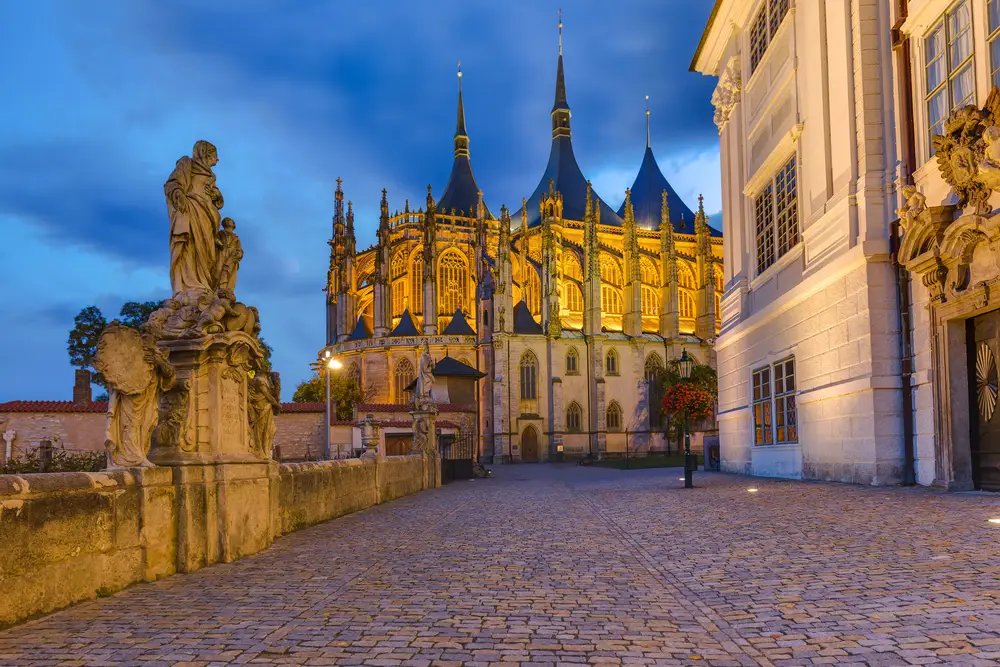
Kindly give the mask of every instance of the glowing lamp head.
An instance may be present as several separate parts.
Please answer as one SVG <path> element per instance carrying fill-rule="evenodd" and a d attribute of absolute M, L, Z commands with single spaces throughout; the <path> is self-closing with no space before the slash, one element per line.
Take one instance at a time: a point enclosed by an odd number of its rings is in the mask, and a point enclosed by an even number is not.
<path fill-rule="evenodd" d="M 335 358 L 330 358 L 327 363 L 327 367 L 332 370 L 336 370 L 343 367 L 343 363 L 339 359 Z"/>
<path fill-rule="evenodd" d="M 679 371 L 682 378 L 686 380 L 690 378 L 693 364 L 693 360 L 688 355 L 685 348 L 680 358 L 678 361 Z"/>

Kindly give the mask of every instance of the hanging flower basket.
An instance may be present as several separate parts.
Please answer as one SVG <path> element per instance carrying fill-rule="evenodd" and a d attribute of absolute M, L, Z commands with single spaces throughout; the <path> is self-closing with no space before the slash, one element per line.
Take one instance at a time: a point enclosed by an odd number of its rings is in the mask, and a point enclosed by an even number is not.
<path fill-rule="evenodd" d="M 663 409 L 671 415 L 685 417 L 691 421 L 697 421 L 706 420 L 712 417 L 714 406 L 714 398 L 710 392 L 691 383 L 681 382 L 666 389 L 662 402 Z"/>

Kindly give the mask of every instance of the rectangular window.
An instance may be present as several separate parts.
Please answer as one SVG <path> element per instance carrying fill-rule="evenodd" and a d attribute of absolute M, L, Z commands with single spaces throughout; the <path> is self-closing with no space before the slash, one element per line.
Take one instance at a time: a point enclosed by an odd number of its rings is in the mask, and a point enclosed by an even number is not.
<path fill-rule="evenodd" d="M 778 172 L 757 196 L 754 202 L 754 208 L 757 251 L 757 275 L 761 274 L 776 261 L 799 243 L 797 193 L 796 160 L 794 155 Z"/>
<path fill-rule="evenodd" d="M 765 0 L 751 24 L 750 35 L 750 70 L 752 74 L 762 60 L 771 41 L 776 34 L 789 10 L 789 0 Z"/>
<path fill-rule="evenodd" d="M 988 0 L 987 11 L 989 37 L 988 37 L 991 62 L 991 85 L 1000 86 L 1000 0 Z"/>
<path fill-rule="evenodd" d="M 949 9 L 930 30 L 924 40 L 925 54 L 925 72 L 928 138 L 943 133 L 945 120 L 955 110 L 973 102 L 975 92 L 971 0 L 960 0 Z M 988 10 L 991 34 L 993 29 L 994 17 L 998 10 L 994 0 L 990 0 Z M 998 63 L 995 56 L 990 66 L 995 70 Z M 991 40 L 991 54 L 997 47 Z"/>
<path fill-rule="evenodd" d="M 786 444 L 797 442 L 797 418 L 794 358 L 787 358 L 773 364 L 754 369 L 752 379 L 752 402 L 754 422 L 754 445 Z"/>

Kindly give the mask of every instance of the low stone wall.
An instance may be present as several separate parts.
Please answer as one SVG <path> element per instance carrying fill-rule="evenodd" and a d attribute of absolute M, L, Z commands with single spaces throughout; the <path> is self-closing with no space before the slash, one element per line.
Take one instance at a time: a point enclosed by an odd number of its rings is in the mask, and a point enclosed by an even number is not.
<path fill-rule="evenodd" d="M 190 572 L 218 562 L 229 562 L 267 548 L 278 535 L 438 485 L 437 456 L 412 455 L 379 459 L 331 461 L 279 465 L 275 462 L 146 468 L 102 473 L 58 473 L 0 477 L 0 627 L 83 600 L 117 591 L 133 583 L 154 580 L 179 572 Z"/>

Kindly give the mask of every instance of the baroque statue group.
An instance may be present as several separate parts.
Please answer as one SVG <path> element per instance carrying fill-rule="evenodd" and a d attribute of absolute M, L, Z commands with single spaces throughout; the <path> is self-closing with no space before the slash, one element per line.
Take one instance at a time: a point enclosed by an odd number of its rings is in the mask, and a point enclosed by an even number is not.
<path fill-rule="evenodd" d="M 106 444 L 109 468 L 264 460 L 270 459 L 275 431 L 274 415 L 280 410 L 280 382 L 278 374 L 271 372 L 261 339 L 258 309 L 236 301 L 235 290 L 243 249 L 232 217 L 221 218 L 224 199 L 212 168 L 220 161 L 215 146 L 206 141 L 197 141 L 190 156 L 181 157 L 164 185 L 170 230 L 170 279 L 172 294 L 137 330 L 112 321 L 100 338 L 95 366 L 108 380 L 109 398 Z"/>

